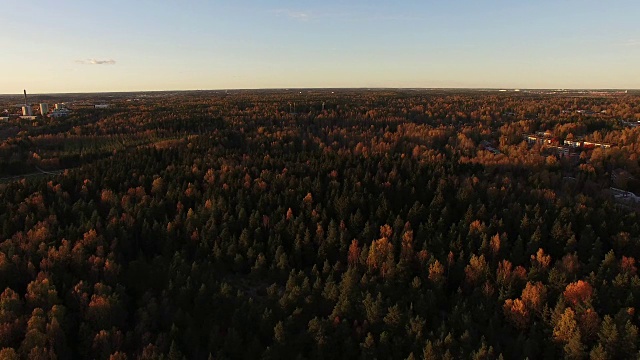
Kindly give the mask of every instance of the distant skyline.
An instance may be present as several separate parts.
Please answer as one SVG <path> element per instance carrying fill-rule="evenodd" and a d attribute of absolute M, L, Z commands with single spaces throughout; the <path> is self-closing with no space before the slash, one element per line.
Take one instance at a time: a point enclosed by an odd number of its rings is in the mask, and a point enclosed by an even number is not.
<path fill-rule="evenodd" d="M 1 21 L 0 94 L 43 93 L 278 88 L 553 88 L 595 88 L 640 89 L 640 1 L 538 0 L 513 1 L 501 0 L 406 1 L 368 0 L 314 2 L 306 0 L 236 1 L 230 2 L 195 0 L 78 1 L 74 0 L 3 0 Z"/>

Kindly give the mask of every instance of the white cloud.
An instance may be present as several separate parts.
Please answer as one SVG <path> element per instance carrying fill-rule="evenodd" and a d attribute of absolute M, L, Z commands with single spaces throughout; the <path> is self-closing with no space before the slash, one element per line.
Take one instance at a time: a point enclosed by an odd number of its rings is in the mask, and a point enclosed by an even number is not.
<path fill-rule="evenodd" d="M 420 17 L 411 15 L 377 14 L 368 14 L 365 12 L 328 12 L 316 11 L 312 12 L 308 11 L 300 11 L 288 9 L 278 9 L 270 11 L 277 16 L 282 16 L 299 21 L 306 21 L 322 19 L 329 19 L 341 21 L 357 22 L 378 21 L 392 21 L 396 22 L 401 21 L 415 21 L 420 20 Z"/>
<path fill-rule="evenodd" d="M 615 43 L 616 46 L 631 47 L 640 46 L 640 40 L 636 39 L 627 39 L 629 40 L 622 41 Z"/>
<path fill-rule="evenodd" d="M 278 10 L 274 10 L 273 13 L 280 16 L 280 15 L 289 17 L 289 18 L 301 21 L 305 21 L 310 19 L 311 18 L 311 14 L 307 12 L 288 10 L 290 9 L 280 9 Z"/>
<path fill-rule="evenodd" d="M 115 65 L 116 61 L 112 59 L 104 60 L 91 59 L 87 59 L 85 60 L 76 60 L 76 63 L 90 65 Z"/>

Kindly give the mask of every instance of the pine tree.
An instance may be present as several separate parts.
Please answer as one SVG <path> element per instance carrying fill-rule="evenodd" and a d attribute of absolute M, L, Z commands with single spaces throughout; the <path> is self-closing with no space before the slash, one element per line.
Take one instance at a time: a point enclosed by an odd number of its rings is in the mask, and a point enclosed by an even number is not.
<path fill-rule="evenodd" d="M 606 315 L 603 320 L 600 331 L 598 334 L 599 339 L 599 343 L 603 348 L 606 353 L 613 357 L 617 355 L 619 344 L 619 334 L 616 325 L 613 320 L 609 315 Z"/>
<path fill-rule="evenodd" d="M 167 358 L 167 360 L 182 360 L 185 358 L 184 357 L 178 348 L 178 347 L 175 341 L 172 341 Z"/>
<path fill-rule="evenodd" d="M 556 341 L 564 343 L 568 343 L 578 332 L 577 323 L 575 319 L 575 312 L 570 308 L 566 308 L 555 326 L 553 330 L 553 336 Z"/>
<path fill-rule="evenodd" d="M 563 351 L 564 349 L 565 358 L 570 359 L 583 359 L 585 355 L 584 350 L 584 345 L 582 344 L 579 331 L 576 331 L 569 339 L 564 346 Z"/>
<path fill-rule="evenodd" d="M 591 351 L 589 355 L 590 360 L 606 360 L 610 359 L 610 358 L 604 349 L 604 348 L 601 344 L 597 344 Z"/>
<path fill-rule="evenodd" d="M 426 360 L 435 360 L 439 359 L 431 341 L 427 340 L 423 353 L 423 359 Z"/>

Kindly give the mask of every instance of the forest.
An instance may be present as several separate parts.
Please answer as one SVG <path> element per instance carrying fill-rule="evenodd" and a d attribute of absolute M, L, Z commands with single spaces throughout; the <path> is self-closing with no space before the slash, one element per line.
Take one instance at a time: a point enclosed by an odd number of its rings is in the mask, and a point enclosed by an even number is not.
<path fill-rule="evenodd" d="M 27 120 L 14 116 L 0 123 L 0 359 L 326 359 L 635 359 L 640 357 L 639 205 L 635 196 L 640 190 L 640 93 L 560 93 L 434 90 L 293 90 L 284 91 L 217 91 L 100 95 L 111 104 L 107 110 L 80 105 L 99 95 L 65 96 L 72 112 L 68 117 Z M 0 109 L 10 108 L 18 100 L 0 96 Z"/>

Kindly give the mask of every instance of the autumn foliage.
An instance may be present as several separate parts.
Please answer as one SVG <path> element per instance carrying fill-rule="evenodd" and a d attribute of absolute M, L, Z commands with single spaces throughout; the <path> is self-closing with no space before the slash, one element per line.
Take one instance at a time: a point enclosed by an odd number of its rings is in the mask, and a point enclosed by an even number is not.
<path fill-rule="evenodd" d="M 593 288 L 588 282 L 581 280 L 573 283 L 568 284 L 563 294 L 566 302 L 572 305 L 576 306 L 584 304 L 591 300 L 593 293 Z"/>
<path fill-rule="evenodd" d="M 632 359 L 638 357 L 640 224 L 633 197 L 611 187 L 640 194 L 640 128 L 632 123 L 640 117 L 640 97 L 636 94 L 527 91 L 517 92 L 438 90 L 297 90 L 70 95 L 58 95 L 76 108 L 69 118 L 26 121 L 12 117 L 0 122 L 0 359 L 322 359 L 327 358 L 370 359 Z M 564 140 L 603 142 L 611 147 L 580 146 L 564 151 Z M 106 112 L 81 106 L 94 101 L 110 101 L 114 106 Z M 16 99 L 0 95 L 0 109 L 15 110 Z M 544 143 L 530 142 L 529 135 L 545 137 Z"/>

